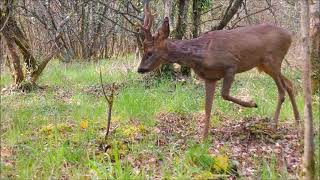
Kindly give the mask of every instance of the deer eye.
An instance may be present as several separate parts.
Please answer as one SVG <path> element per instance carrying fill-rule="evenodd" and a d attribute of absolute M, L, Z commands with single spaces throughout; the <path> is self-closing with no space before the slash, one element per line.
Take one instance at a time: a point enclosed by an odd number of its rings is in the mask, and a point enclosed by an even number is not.
<path fill-rule="evenodd" d="M 147 56 L 149 57 L 152 56 L 152 52 L 147 52 Z"/>

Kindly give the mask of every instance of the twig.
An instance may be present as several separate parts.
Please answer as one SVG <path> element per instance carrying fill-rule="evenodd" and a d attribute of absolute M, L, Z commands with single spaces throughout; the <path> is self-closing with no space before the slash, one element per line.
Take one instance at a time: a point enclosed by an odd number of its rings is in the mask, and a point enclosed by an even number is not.
<path fill-rule="evenodd" d="M 243 0 L 230 0 L 229 5 L 223 16 L 223 17 L 217 26 L 213 27 L 212 30 L 222 30 L 229 22 L 238 11 L 242 5 Z"/>
<path fill-rule="evenodd" d="M 265 11 L 270 9 L 272 6 L 269 6 L 265 8 L 260 10 L 253 13 L 248 14 L 245 16 L 240 18 L 235 22 L 233 23 L 232 28 L 234 28 L 237 24 L 238 23 L 242 20 L 251 16 Z"/>
<path fill-rule="evenodd" d="M 10 11 L 9 13 L 6 18 L 6 19 L 3 24 L 4 25 L 0 28 L 0 32 L 4 29 L 7 24 L 7 23 L 9 19 L 9 17 L 11 13 Z"/>
<path fill-rule="evenodd" d="M 289 67 L 292 68 L 292 67 L 287 58 L 284 58 L 284 60 Z"/>
<path fill-rule="evenodd" d="M 243 8 L 247 17 L 246 17 L 249 24 L 252 24 L 250 17 L 249 15 L 248 17 L 249 12 L 248 14 L 247 4 L 247 0 L 245 0 L 243 3 Z"/>
<path fill-rule="evenodd" d="M 273 16 L 275 23 L 276 25 L 277 23 L 276 14 L 275 13 L 272 9 L 271 7 L 273 6 L 271 0 L 266 0 L 266 2 L 270 8 L 269 9 L 270 12 Z"/>
<path fill-rule="evenodd" d="M 112 110 L 113 102 L 115 87 L 115 83 L 112 84 L 111 91 L 111 93 L 108 97 L 105 91 L 102 79 L 101 66 L 100 68 L 100 81 L 103 93 L 104 96 L 108 104 L 108 109 L 107 126 L 107 130 L 105 136 L 105 138 L 106 140 L 109 134 L 111 121 Z"/>
<path fill-rule="evenodd" d="M 219 5 L 208 10 L 202 13 L 201 12 L 201 16 L 206 14 L 216 9 L 218 9 L 224 6 L 220 4 L 221 5 Z"/>
<path fill-rule="evenodd" d="M 12 10 L 12 7 L 13 1 L 8 1 L 7 4 L 7 8 L 6 6 L 7 10 L 7 16 L 4 22 L 3 23 L 2 27 L 0 28 L 0 32 L 4 29 L 7 24 L 10 17 L 12 13 L 11 14 Z M 3 14 L 0 15 L 1 17 L 2 15 Z"/>

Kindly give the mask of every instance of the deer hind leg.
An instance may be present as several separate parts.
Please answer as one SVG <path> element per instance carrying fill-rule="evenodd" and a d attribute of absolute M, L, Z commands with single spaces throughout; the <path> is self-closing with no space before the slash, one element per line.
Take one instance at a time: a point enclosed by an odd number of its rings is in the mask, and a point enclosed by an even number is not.
<path fill-rule="evenodd" d="M 282 82 L 281 74 L 273 76 L 272 77 L 274 80 L 278 89 L 278 101 L 276 109 L 274 116 L 274 121 L 275 129 L 277 128 L 279 116 L 280 114 L 281 107 L 285 99 L 285 86 Z"/>
<path fill-rule="evenodd" d="M 235 69 L 231 68 L 227 70 L 223 79 L 222 95 L 223 99 L 234 102 L 235 103 L 245 107 L 257 107 L 257 105 L 255 102 L 249 101 L 251 102 L 244 101 L 242 100 L 231 96 L 230 93 L 231 86 L 233 82 L 234 78 L 236 72 Z"/>
<path fill-rule="evenodd" d="M 286 90 L 287 90 L 292 106 L 295 119 L 297 127 L 299 126 L 300 122 L 300 118 L 299 111 L 298 111 L 295 99 L 294 91 L 293 86 L 290 80 L 285 77 L 282 75 L 281 74 L 281 79 L 283 84 L 284 84 Z"/>
<path fill-rule="evenodd" d="M 271 58 L 266 60 L 269 60 L 265 62 L 268 62 L 261 65 L 260 64 L 260 69 L 264 71 L 264 72 L 272 77 L 276 84 L 278 91 L 278 100 L 277 105 L 274 116 L 274 121 L 275 129 L 277 128 L 281 107 L 285 99 L 285 93 L 286 87 L 281 74 L 281 61 L 276 60 L 276 59 Z"/>

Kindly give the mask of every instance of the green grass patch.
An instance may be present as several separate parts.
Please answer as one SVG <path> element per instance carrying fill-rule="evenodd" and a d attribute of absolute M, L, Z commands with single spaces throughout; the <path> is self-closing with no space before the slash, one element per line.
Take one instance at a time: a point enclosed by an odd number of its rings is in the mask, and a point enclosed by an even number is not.
<path fill-rule="evenodd" d="M 152 179 L 157 176 L 169 179 L 205 179 L 218 177 L 224 179 L 232 173 L 229 156 L 213 156 L 208 150 L 210 144 L 204 143 L 199 144 L 190 138 L 184 149 L 170 144 L 163 148 L 159 148 L 156 144 L 158 135 L 154 130 L 156 123 L 156 115 L 162 112 L 169 112 L 181 114 L 195 113 L 204 111 L 204 89 L 203 84 L 173 82 L 169 80 L 152 80 L 151 86 L 146 86 L 143 77 L 135 72 L 135 67 L 137 63 L 129 57 L 115 60 L 103 60 L 97 63 L 75 63 L 65 64 L 55 60 L 51 62 L 45 70 L 38 83 L 46 88 L 26 94 L 14 94 L 1 96 L 1 146 L 13 151 L 5 157 L 7 161 L 1 161 L 1 179 L 46 179 L 51 178 L 55 179 L 64 178 L 79 179 L 91 177 L 97 179 Z M 271 78 L 254 70 L 249 72 L 237 75 L 231 90 L 232 94 L 247 99 L 255 100 L 259 107 L 255 109 L 244 108 L 224 100 L 220 97 L 221 85 L 219 81 L 215 96 L 213 123 L 224 123 L 219 121 L 219 115 L 235 120 L 247 117 L 272 117 L 276 107 L 278 93 L 275 84 Z M 113 83 L 124 84 L 114 99 L 113 123 L 118 125 L 109 144 L 112 148 L 105 152 L 98 149 L 106 126 L 106 111 L 107 105 L 104 98 L 89 93 L 84 90 L 92 86 L 100 86 L 99 74 L 101 68 L 104 83 Z M 257 175 L 264 179 L 278 179 L 283 177 L 274 166 L 274 161 L 263 161 L 262 159 Z M 303 118 L 303 98 L 300 85 L 300 73 L 285 70 L 285 75 L 297 85 L 297 104 Z M 287 97 L 281 111 L 280 120 L 294 122 L 292 108 Z M 315 127 L 319 127 L 319 96 L 314 96 L 314 117 Z M 12 80 L 8 72 L 1 72 L 0 87 L 8 86 Z M 316 139 L 317 157 L 319 157 L 319 132 Z M 137 133 L 142 134 L 143 138 L 138 140 L 134 139 Z M 154 168 L 158 173 L 153 172 Z M 319 160 L 317 166 L 319 170 Z"/>

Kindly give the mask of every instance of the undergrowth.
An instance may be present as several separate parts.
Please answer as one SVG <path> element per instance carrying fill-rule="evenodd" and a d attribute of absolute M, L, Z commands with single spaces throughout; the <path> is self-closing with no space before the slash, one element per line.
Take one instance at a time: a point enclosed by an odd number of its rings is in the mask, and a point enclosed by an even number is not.
<path fill-rule="evenodd" d="M 200 143 L 191 139 L 185 143 L 184 149 L 169 143 L 160 148 L 156 143 L 158 136 L 154 129 L 157 124 L 157 115 L 161 112 L 171 112 L 179 114 L 192 114 L 204 111 L 204 85 L 191 82 L 175 82 L 168 80 L 147 80 L 152 82 L 146 82 L 145 78 L 135 72 L 136 62 L 129 58 L 114 60 L 102 60 L 98 63 L 76 63 L 66 64 L 54 61 L 49 64 L 38 83 L 43 89 L 28 93 L 1 94 L 1 179 L 46 179 L 50 178 L 57 179 L 64 178 L 79 179 L 89 177 L 94 178 L 123 179 L 152 179 L 156 178 L 171 179 L 205 179 L 220 178 L 224 179 L 230 176 L 237 176 L 232 159 L 222 152 L 218 155 L 212 155 L 209 151 L 210 142 Z M 223 118 L 238 120 L 247 117 L 272 117 L 275 110 L 277 99 L 277 92 L 275 84 L 270 77 L 253 70 L 238 75 L 232 87 L 231 93 L 240 97 L 256 101 L 259 107 L 255 109 L 243 108 L 222 99 L 220 95 L 221 82 L 219 82 L 215 97 L 213 124 L 221 124 Z M 106 103 L 103 97 L 85 90 L 93 85 L 99 90 L 99 72 L 101 68 L 104 84 L 115 82 L 124 85 L 119 91 L 114 101 L 114 108 L 112 121 L 113 133 L 106 142 L 102 139 L 106 125 Z M 280 179 L 287 176 L 286 172 L 279 172 L 275 166 L 276 159 L 267 160 L 262 157 L 258 160 L 255 175 L 265 179 Z M 303 109 L 303 99 L 301 87 L 301 73 L 294 71 L 284 70 L 286 76 L 293 81 L 297 88 L 297 103 L 301 114 Z M 294 122 L 291 106 L 287 97 L 283 105 L 280 117 L 281 122 Z M 9 73 L 1 72 L 0 88 L 8 86 L 11 81 Z M 315 128 L 319 127 L 319 104 L 315 99 L 314 106 Z M 319 139 L 316 140 L 316 155 L 319 160 Z M 318 160 L 316 168 L 320 169 Z M 102 143 L 106 146 L 101 149 Z M 318 96 L 313 97 L 319 101 Z"/>

